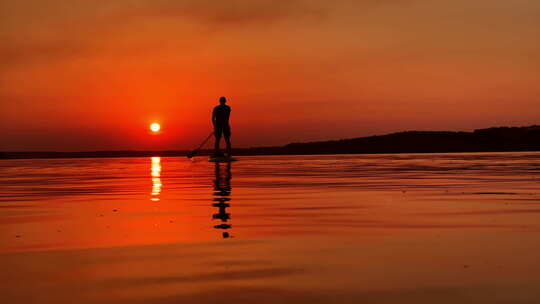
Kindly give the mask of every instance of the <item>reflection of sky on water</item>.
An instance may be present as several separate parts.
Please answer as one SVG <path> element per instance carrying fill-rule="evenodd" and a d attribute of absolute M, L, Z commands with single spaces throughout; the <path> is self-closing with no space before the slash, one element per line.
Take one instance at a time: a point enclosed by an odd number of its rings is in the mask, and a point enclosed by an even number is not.
<path fill-rule="evenodd" d="M 348 303 L 395 303 L 404 300 L 413 303 L 437 303 L 442 298 L 448 303 L 513 303 L 517 294 L 526 303 L 537 303 L 539 298 L 538 233 L 540 229 L 540 153 L 487 153 L 481 154 L 276 156 L 242 157 L 234 164 L 234 193 L 232 188 L 230 164 L 163 157 L 144 158 L 0 160 L 0 240 L 2 295 L 13 303 L 31 303 L 38 299 L 48 303 L 69 303 L 76 297 L 84 303 L 251 303 L 263 300 L 270 303 L 332 303 L 346 298 Z M 43 278 L 54 278 L 54 284 L 43 284 Z"/>
<path fill-rule="evenodd" d="M 159 195 L 161 192 L 162 185 L 161 178 L 161 158 L 159 157 L 151 157 L 151 167 L 152 189 L 150 201 L 158 201 L 160 200 Z"/>
<path fill-rule="evenodd" d="M 233 236 L 239 240 L 280 236 L 353 233 L 376 234 L 382 231 L 403 234 L 408 230 L 431 229 L 463 229 L 534 230 L 539 228 L 540 191 L 537 184 L 540 179 L 540 153 L 498 153 L 442 154 L 275 156 L 243 157 L 234 164 L 234 206 L 232 202 L 231 171 L 227 163 L 215 164 L 204 160 L 190 161 L 184 158 L 153 157 L 137 158 L 0 160 L 0 218 L 5 236 L 22 235 L 16 242 L 8 237 L 6 247 L 42 246 L 62 242 L 68 246 L 99 246 L 202 241 Z M 66 226 L 70 226 L 70 234 L 58 233 Z"/>

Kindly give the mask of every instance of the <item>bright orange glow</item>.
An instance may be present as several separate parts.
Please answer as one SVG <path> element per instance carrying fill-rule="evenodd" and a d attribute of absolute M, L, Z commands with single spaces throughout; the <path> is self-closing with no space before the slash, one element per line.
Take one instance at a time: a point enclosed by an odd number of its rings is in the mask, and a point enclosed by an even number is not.
<path fill-rule="evenodd" d="M 150 130 L 153 132 L 157 132 L 160 131 L 161 128 L 159 123 L 152 123 L 150 126 Z"/>

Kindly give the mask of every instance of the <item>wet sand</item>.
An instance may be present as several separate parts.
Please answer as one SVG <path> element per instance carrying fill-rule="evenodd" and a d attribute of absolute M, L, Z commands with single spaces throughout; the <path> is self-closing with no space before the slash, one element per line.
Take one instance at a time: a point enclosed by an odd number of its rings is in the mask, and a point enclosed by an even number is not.
<path fill-rule="evenodd" d="M 0 161 L 0 229 L 0 292 L 11 303 L 396 303 L 540 303 L 540 267 L 537 262 L 540 245 L 540 153 L 476 153 L 468 154 L 241 157 L 239 162 L 217 166 L 202 159 L 192 162 L 179 158 L 20 160 Z"/>

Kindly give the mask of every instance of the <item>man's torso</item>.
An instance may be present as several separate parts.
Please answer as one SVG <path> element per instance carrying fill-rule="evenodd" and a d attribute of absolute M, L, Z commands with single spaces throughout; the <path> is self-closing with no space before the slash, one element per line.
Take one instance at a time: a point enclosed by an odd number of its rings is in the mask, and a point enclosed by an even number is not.
<path fill-rule="evenodd" d="M 227 125 L 229 124 L 229 120 L 231 109 L 229 106 L 225 105 L 219 105 L 214 108 L 213 112 L 214 118 L 215 116 L 215 121 L 217 125 Z"/>

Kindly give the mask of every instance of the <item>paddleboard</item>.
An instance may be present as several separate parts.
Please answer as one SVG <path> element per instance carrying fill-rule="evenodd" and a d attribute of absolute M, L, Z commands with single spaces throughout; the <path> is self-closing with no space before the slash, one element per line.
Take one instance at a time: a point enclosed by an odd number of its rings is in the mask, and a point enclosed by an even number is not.
<path fill-rule="evenodd" d="M 209 162 L 233 162 L 239 160 L 233 157 L 223 156 L 221 157 L 209 157 Z"/>

